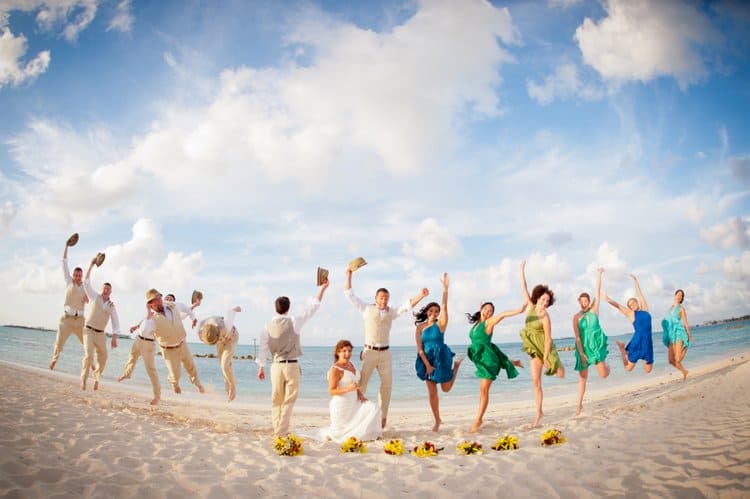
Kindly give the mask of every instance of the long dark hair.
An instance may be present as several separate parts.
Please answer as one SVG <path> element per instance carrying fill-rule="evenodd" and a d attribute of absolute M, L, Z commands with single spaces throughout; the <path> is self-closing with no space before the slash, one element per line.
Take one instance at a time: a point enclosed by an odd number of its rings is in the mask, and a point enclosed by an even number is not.
<path fill-rule="evenodd" d="M 481 304 L 480 309 L 476 312 L 472 314 L 471 313 L 467 313 L 465 314 L 470 324 L 474 324 L 478 322 L 480 319 L 481 313 L 481 309 L 483 309 L 485 305 L 490 305 L 493 310 L 493 314 L 495 308 L 493 303 L 491 302 L 485 302 Z"/>
<path fill-rule="evenodd" d="M 436 302 L 430 302 L 421 309 L 420 311 L 413 314 L 415 318 L 415 326 L 425 322 L 428 317 L 427 312 L 430 308 L 434 306 L 438 308 L 439 312 L 441 309 L 440 305 Z"/>

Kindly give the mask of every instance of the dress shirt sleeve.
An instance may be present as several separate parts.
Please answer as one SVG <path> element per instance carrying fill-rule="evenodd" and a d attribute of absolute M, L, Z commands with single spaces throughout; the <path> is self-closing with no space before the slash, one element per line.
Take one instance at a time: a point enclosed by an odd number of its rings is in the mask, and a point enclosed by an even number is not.
<path fill-rule="evenodd" d="M 91 279 L 85 279 L 83 285 L 84 283 L 84 290 L 86 294 L 88 297 L 89 301 L 93 302 L 95 300 L 99 297 L 99 294 L 95 292 L 95 291 L 91 285 L 90 280 Z"/>
<path fill-rule="evenodd" d="M 259 351 L 257 359 L 256 357 L 256 362 L 258 366 L 263 367 L 267 360 L 269 353 L 269 333 L 266 327 L 264 326 L 259 338 Z"/>
<path fill-rule="evenodd" d="M 362 313 L 366 310 L 367 304 L 354 294 L 351 288 L 344 291 L 345 295 L 351 304 L 358 310 Z"/>
<path fill-rule="evenodd" d="M 71 281 L 72 283 L 72 278 L 69 269 L 68 262 L 67 258 L 63 258 L 62 262 L 62 266 L 64 277 L 66 284 L 66 285 L 70 285 Z"/>
<path fill-rule="evenodd" d="M 314 314 L 320 306 L 321 302 L 317 298 L 313 300 L 313 301 L 303 313 L 293 317 L 292 320 L 293 326 L 295 333 L 299 335 L 302 328 L 305 324 Z"/>
<path fill-rule="evenodd" d="M 196 319 L 193 309 L 185 304 L 177 301 L 174 305 L 175 310 L 180 313 L 181 318 L 189 317 L 192 319 Z"/>
<path fill-rule="evenodd" d="M 148 333 L 155 337 L 154 331 L 155 333 L 156 327 L 156 323 L 153 318 L 147 318 L 142 321 L 141 326 L 141 335 L 145 337 Z"/>
<path fill-rule="evenodd" d="M 110 316 L 112 327 L 112 333 L 115 334 L 120 334 L 120 326 L 118 314 L 116 308 L 114 304 L 112 304 L 111 312 Z"/>
<path fill-rule="evenodd" d="M 233 309 L 235 308 L 230 308 L 226 313 L 224 317 L 224 321 L 225 327 L 228 333 L 231 332 L 231 331 L 234 326 L 235 317 L 237 312 Z"/>
<path fill-rule="evenodd" d="M 394 319 L 401 316 L 403 314 L 412 310 L 412 308 L 410 300 L 408 300 L 402 304 L 394 313 L 393 317 Z"/>

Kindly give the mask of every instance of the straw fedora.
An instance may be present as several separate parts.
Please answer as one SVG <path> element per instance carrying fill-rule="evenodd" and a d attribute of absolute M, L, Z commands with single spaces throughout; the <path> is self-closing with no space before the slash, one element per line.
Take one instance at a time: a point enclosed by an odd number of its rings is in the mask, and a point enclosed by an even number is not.
<path fill-rule="evenodd" d="M 79 239 L 79 235 L 78 233 L 74 233 L 67 239 L 66 244 L 66 246 L 71 247 L 76 245 Z"/>
<path fill-rule="evenodd" d="M 326 269 L 319 267 L 317 269 L 317 285 L 320 286 L 326 281 L 328 280 L 329 271 Z"/>
<path fill-rule="evenodd" d="M 149 290 L 148 290 L 146 294 L 146 299 L 147 303 L 156 298 L 161 296 L 161 293 L 157 290 L 153 288 Z"/>
<path fill-rule="evenodd" d="M 220 337 L 220 330 L 218 326 L 214 324 L 206 323 L 202 325 L 202 326 L 199 332 L 199 338 L 205 343 L 209 345 L 213 345 L 217 343 Z"/>
<path fill-rule="evenodd" d="M 367 264 L 367 263 L 364 258 L 360 257 L 358 257 L 349 262 L 348 269 L 353 272 L 355 271 L 361 267 Z"/>
<path fill-rule="evenodd" d="M 195 304 L 197 302 L 202 301 L 203 297 L 203 293 L 197 290 L 192 291 L 191 300 L 191 304 Z"/>
<path fill-rule="evenodd" d="M 101 252 L 98 252 L 94 260 L 95 266 L 100 267 L 101 266 L 105 259 L 105 253 Z"/>

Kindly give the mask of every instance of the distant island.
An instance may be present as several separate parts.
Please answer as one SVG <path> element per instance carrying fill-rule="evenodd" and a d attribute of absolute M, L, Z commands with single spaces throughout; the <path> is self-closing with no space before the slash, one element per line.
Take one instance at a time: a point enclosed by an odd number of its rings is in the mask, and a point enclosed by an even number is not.
<path fill-rule="evenodd" d="M 14 328 L 30 330 L 43 331 L 50 332 L 54 332 L 55 330 L 43 327 L 35 327 L 19 325 L 9 324 L 4 324 L 3 327 L 10 327 Z"/>
<path fill-rule="evenodd" d="M 717 320 L 707 321 L 699 325 L 701 326 L 709 326 L 728 323 L 735 322 L 745 321 L 750 319 L 750 315 L 744 315 L 744 316 L 733 318 Z"/>

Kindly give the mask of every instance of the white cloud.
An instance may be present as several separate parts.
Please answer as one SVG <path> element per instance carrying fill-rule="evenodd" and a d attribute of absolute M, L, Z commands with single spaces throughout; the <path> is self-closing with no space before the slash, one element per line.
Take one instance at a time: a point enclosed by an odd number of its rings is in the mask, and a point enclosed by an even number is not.
<path fill-rule="evenodd" d="M 6 85 L 17 86 L 23 83 L 32 81 L 38 76 L 46 71 L 50 61 L 50 52 L 46 50 L 40 52 L 32 59 L 23 64 L 21 60 L 27 51 L 27 41 L 24 35 L 14 36 L 3 17 L 2 11 L 0 11 L 0 88 Z"/>
<path fill-rule="evenodd" d="M 51 31 L 61 26 L 61 32 L 68 41 L 76 40 L 80 32 L 87 28 L 96 16 L 99 0 L 5 0 L 0 7 L 0 12 L 10 12 L 16 10 L 27 12 L 37 11 L 36 20 L 39 27 L 46 31 Z"/>
<path fill-rule="evenodd" d="M 608 280 L 620 281 L 626 278 L 628 274 L 627 263 L 620 256 L 619 251 L 611 247 L 608 242 L 604 242 L 600 246 L 597 251 L 596 259 L 587 266 L 587 274 L 595 277 L 597 269 L 601 267 L 605 269 L 605 274 Z"/>
<path fill-rule="evenodd" d="M 661 76 L 674 77 L 683 89 L 708 74 L 704 58 L 700 51 L 701 46 L 713 42 L 718 36 L 707 17 L 695 9 L 692 5 L 674 0 L 664 0 L 656 2 L 645 0 L 608 0 L 603 4 L 608 16 L 597 23 L 588 17 L 577 29 L 575 37 L 578 41 L 584 61 L 598 71 L 602 77 L 615 83 L 636 80 L 645 82 Z"/>
<path fill-rule="evenodd" d="M 460 256 L 463 252 L 462 246 L 459 240 L 444 227 L 440 226 L 435 218 L 427 218 L 422 221 L 413 233 L 412 241 L 403 244 L 403 252 L 408 255 L 431 262 Z"/>
<path fill-rule="evenodd" d="M 527 80 L 527 89 L 529 96 L 541 104 L 546 105 L 557 99 L 564 100 L 576 96 L 586 100 L 593 100 L 601 98 L 604 94 L 603 90 L 592 85 L 583 83 L 579 77 L 577 65 L 570 63 L 557 65 L 554 74 L 546 76 L 543 83 L 537 83 L 531 80 Z"/>
<path fill-rule="evenodd" d="M 116 13 L 111 20 L 107 28 L 107 31 L 114 30 L 126 33 L 126 32 L 130 32 L 134 19 L 132 12 L 131 0 L 122 0 L 117 4 Z"/>
<path fill-rule="evenodd" d="M 750 217 L 743 217 L 737 216 L 723 223 L 718 224 L 700 231 L 700 237 L 704 240 L 714 245 L 726 249 L 735 248 L 745 249 L 750 248 Z"/>
<path fill-rule="evenodd" d="M 0 233 L 6 230 L 16 215 L 17 211 L 14 205 L 11 201 L 6 201 L 0 210 Z"/>
<path fill-rule="evenodd" d="M 582 0 L 548 0 L 548 5 L 553 8 L 567 8 L 577 4 L 581 3 Z"/>
<path fill-rule="evenodd" d="M 734 281 L 740 281 L 747 285 L 750 280 L 750 251 L 743 251 L 740 256 L 731 256 L 726 258 L 722 263 L 722 269 L 727 279 Z"/>

